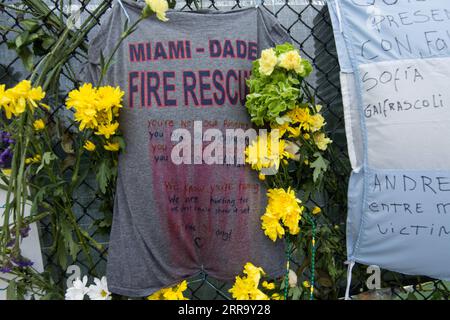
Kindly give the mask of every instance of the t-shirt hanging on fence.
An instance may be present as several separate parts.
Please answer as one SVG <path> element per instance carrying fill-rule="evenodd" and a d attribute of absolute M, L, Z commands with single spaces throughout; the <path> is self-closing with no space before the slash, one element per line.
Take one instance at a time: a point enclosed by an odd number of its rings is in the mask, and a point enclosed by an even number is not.
<path fill-rule="evenodd" d="M 259 7 L 222 12 L 208 11 L 187 12 L 167 11 L 168 22 L 161 22 L 152 16 L 138 24 L 137 30 L 126 39 L 117 52 L 106 82 L 114 86 L 118 85 L 126 92 L 119 120 L 126 144 L 126 150 L 119 158 L 119 168 L 107 268 L 108 286 L 112 292 L 129 296 L 146 296 L 163 287 L 175 284 L 202 271 L 219 280 L 233 280 L 248 261 L 263 267 L 272 277 L 283 274 L 284 255 L 282 242 L 273 243 L 262 233 L 260 219 L 266 204 L 265 187 L 249 167 L 224 160 L 223 164 L 208 165 L 202 162 L 196 147 L 192 147 L 192 164 L 176 164 L 171 158 L 172 149 L 180 140 L 172 141 L 172 132 L 176 129 L 184 129 L 191 134 L 192 142 L 197 138 L 215 141 L 217 135 L 208 138 L 203 135 L 207 129 L 217 129 L 222 135 L 225 148 L 225 130 L 241 128 L 245 131 L 251 126 L 244 104 L 247 91 L 245 80 L 250 74 L 253 60 L 257 59 L 261 50 L 290 40 L 288 35 L 266 9 Z M 100 49 L 106 58 L 119 40 L 126 16 L 117 4 L 92 43 L 89 52 L 89 73 L 95 83 L 99 73 Z M 124 1 L 124 5 L 131 20 L 128 25 L 137 20 L 143 7 L 138 4 Z"/>
<path fill-rule="evenodd" d="M 353 170 L 351 175 L 348 193 L 347 248 L 349 260 L 408 274 L 421 275 L 450 280 L 450 58 L 450 2 L 446 0 L 329 0 L 328 4 L 333 25 L 341 69 L 341 78 L 348 148 Z"/>

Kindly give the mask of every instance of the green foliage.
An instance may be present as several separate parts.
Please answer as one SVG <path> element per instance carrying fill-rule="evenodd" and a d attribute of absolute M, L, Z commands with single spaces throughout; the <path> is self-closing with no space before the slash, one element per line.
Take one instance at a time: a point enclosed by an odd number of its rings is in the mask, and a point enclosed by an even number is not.
<path fill-rule="evenodd" d="M 287 43 L 277 45 L 274 49 L 275 52 L 277 56 L 281 55 L 282 54 L 296 49 L 291 43 L 285 42 Z"/>
<path fill-rule="evenodd" d="M 273 63 L 270 54 L 253 62 L 252 77 L 247 81 L 250 91 L 247 100 L 247 108 L 255 125 L 282 130 L 281 135 L 286 144 L 295 145 L 296 157 L 281 161 L 278 172 L 274 175 L 264 177 L 268 188 L 292 188 L 296 191 L 304 206 L 300 227 L 300 233 L 296 235 L 285 235 L 287 243 L 292 246 L 287 257 L 299 262 L 299 266 L 295 271 L 300 283 L 285 289 L 286 278 L 281 279 L 280 290 L 290 299 L 311 299 L 311 288 L 302 284 L 303 280 L 309 280 L 314 287 L 313 296 L 320 299 L 337 298 L 342 279 L 345 275 L 343 262 L 345 257 L 344 236 L 339 226 L 333 224 L 325 211 L 317 216 L 313 214 L 314 200 L 324 194 L 331 181 L 336 181 L 336 176 L 328 175 L 332 180 L 324 182 L 330 166 L 330 154 L 324 127 L 324 120 L 320 113 L 321 107 L 317 105 L 304 80 L 312 71 L 312 65 L 306 60 L 301 58 L 292 44 L 287 43 L 276 46 L 273 50 L 277 58 L 276 65 L 270 73 L 270 68 L 260 68 L 261 60 L 266 59 L 266 65 Z M 282 59 L 287 59 L 285 64 L 281 64 Z"/>
<path fill-rule="evenodd" d="M 87 138 L 83 132 L 66 130 L 54 110 L 48 110 L 42 105 L 32 111 L 28 106 L 24 113 L 7 121 L 1 116 L 1 129 L 12 134 L 15 141 L 12 174 L 8 176 L 1 174 L 2 189 L 8 190 L 7 203 L 2 220 L 7 221 L 11 217 L 12 224 L 6 223 L 0 231 L 0 265 L 8 264 L 13 257 L 20 258 L 20 245 L 21 237 L 18 230 L 25 228 L 30 224 L 45 219 L 52 241 L 50 249 L 57 265 L 63 270 L 82 255 L 89 269 L 96 270 L 91 255 L 93 249 L 104 250 L 103 246 L 96 242 L 91 236 L 100 225 L 104 228 L 110 228 L 110 217 L 105 218 L 105 223 L 92 224 L 89 229 L 85 229 L 78 223 L 74 210 L 74 194 L 87 177 L 102 171 L 99 187 L 96 193 L 101 202 L 101 209 L 111 213 L 112 209 L 116 171 L 116 155 L 102 148 L 88 158 L 82 144 Z M 46 103 L 58 108 L 66 94 L 61 93 L 59 80 L 62 73 L 77 85 L 77 78 L 70 64 L 70 58 L 75 52 L 86 51 L 85 36 L 97 23 L 98 19 L 109 7 L 108 2 L 103 2 L 84 19 L 80 29 L 70 30 L 64 15 L 56 15 L 42 0 L 24 0 L 21 4 L 27 14 L 27 19 L 21 19 L 19 25 L 9 29 L 15 36 L 8 44 L 8 48 L 17 52 L 27 70 L 32 71 L 31 80 L 34 87 L 41 86 L 46 93 Z M 63 283 L 56 285 L 52 274 L 46 272 L 39 274 L 31 267 L 23 267 L 14 265 L 10 273 L 13 277 L 8 286 L 8 297 L 16 299 L 23 299 L 25 295 L 33 291 L 38 292 L 41 299 L 63 299 Z M 43 119 L 46 124 L 45 129 L 37 132 L 32 129 L 34 119 Z M 25 218 L 24 213 L 26 200 L 30 205 L 30 215 Z M 8 9 L 22 12 L 18 5 L 12 4 Z M 13 250 L 8 249 L 5 244 L 14 241 Z M 34 158 L 32 162 L 25 162 L 25 158 Z M 8 87 L 17 84 L 15 80 Z"/>
<path fill-rule="evenodd" d="M 256 61 L 253 64 L 252 77 L 246 81 L 250 91 L 247 96 L 246 105 L 252 121 L 259 126 L 263 126 L 266 122 L 271 123 L 275 123 L 282 114 L 296 107 L 298 97 L 300 93 L 299 85 L 301 80 L 293 73 L 287 73 L 282 70 L 275 70 L 270 77 L 261 76 L 258 70 L 260 62 Z"/>
<path fill-rule="evenodd" d="M 283 115 L 287 112 L 294 109 L 303 99 L 302 90 L 307 90 L 303 83 L 303 79 L 311 73 L 313 69 L 309 61 L 305 59 L 300 59 L 300 65 L 303 69 L 301 75 L 293 70 L 288 71 L 279 65 L 279 61 L 270 75 L 261 74 L 260 69 L 260 59 L 253 61 L 251 78 L 246 81 L 249 88 L 249 94 L 247 95 L 246 106 L 251 118 L 252 122 L 259 126 L 276 123 L 281 124 L 284 122 Z M 283 54 L 290 52 L 299 52 L 290 42 L 275 46 L 274 51 L 278 59 Z"/>

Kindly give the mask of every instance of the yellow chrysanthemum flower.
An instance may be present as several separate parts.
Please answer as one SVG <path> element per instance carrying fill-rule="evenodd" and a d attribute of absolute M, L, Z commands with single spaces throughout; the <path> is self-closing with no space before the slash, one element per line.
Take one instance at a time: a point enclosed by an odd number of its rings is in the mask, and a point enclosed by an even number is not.
<path fill-rule="evenodd" d="M 119 143 L 115 142 L 117 143 L 107 142 L 108 143 L 104 145 L 104 149 L 110 151 L 116 152 L 119 151 L 120 147 Z"/>
<path fill-rule="evenodd" d="M 270 300 L 268 296 L 263 292 L 260 290 L 256 288 L 254 288 L 250 293 L 250 299 L 253 300 Z"/>
<path fill-rule="evenodd" d="M 269 76 L 273 71 L 276 65 L 277 65 L 278 59 L 275 52 L 273 48 L 269 48 L 269 49 L 262 50 L 261 55 L 261 57 L 259 61 L 259 72 L 264 75 Z"/>
<path fill-rule="evenodd" d="M 107 136 L 108 139 L 111 134 L 107 132 L 116 131 L 118 124 L 112 123 L 116 117 L 118 117 L 120 108 L 122 107 L 122 99 L 124 92 L 118 87 L 105 86 L 97 88 L 94 88 L 90 82 L 82 85 L 79 89 L 70 92 L 66 101 L 66 107 L 75 111 L 74 116 L 75 120 L 81 124 L 79 126 L 80 130 L 89 129 L 98 129 L 99 134 Z"/>
<path fill-rule="evenodd" d="M 290 111 L 287 115 L 292 119 L 292 123 L 295 124 L 299 124 L 298 130 L 295 133 L 296 137 L 300 135 L 300 129 L 302 129 L 306 131 L 310 131 L 311 129 L 321 125 L 320 122 L 322 116 L 320 114 L 317 118 L 316 115 L 311 116 L 309 108 L 305 107 L 306 108 L 299 107 Z M 293 134 L 294 135 L 294 132 L 290 132 Z"/>
<path fill-rule="evenodd" d="M 102 135 L 107 139 L 108 139 L 113 135 L 115 134 L 117 129 L 119 128 L 119 123 L 117 122 L 113 122 L 115 123 L 110 123 L 103 125 L 99 125 L 96 132 L 94 133 L 97 135 Z"/>
<path fill-rule="evenodd" d="M 188 300 L 188 298 L 184 297 L 183 293 L 187 288 L 187 283 L 185 279 L 183 282 L 182 282 L 178 285 L 172 288 L 171 290 L 167 291 L 163 294 L 164 298 L 164 300 Z"/>
<path fill-rule="evenodd" d="M 42 119 L 38 119 L 34 121 L 33 124 L 34 129 L 37 131 L 43 130 L 45 127 L 45 123 Z"/>
<path fill-rule="evenodd" d="M 275 289 L 275 285 L 272 281 L 272 283 L 266 282 L 268 281 L 263 281 L 262 285 L 265 289 L 269 290 L 273 290 Z"/>
<path fill-rule="evenodd" d="M 235 282 L 233 286 L 229 291 L 232 295 L 232 297 L 238 300 L 269 300 L 269 297 L 265 294 L 258 288 L 261 275 L 265 274 L 262 268 L 257 267 L 250 263 L 247 263 L 244 267 L 244 274 L 247 275 L 243 277 L 237 276 Z"/>
<path fill-rule="evenodd" d="M 9 90 L 5 90 L 5 85 L 0 85 L 0 107 L 4 108 L 5 109 L 5 113 L 7 118 L 10 119 L 13 113 L 13 108 L 12 110 L 11 103 L 13 102 L 13 98 L 9 92 L 7 91 Z"/>
<path fill-rule="evenodd" d="M 96 146 L 92 141 L 88 140 L 84 143 L 83 148 L 86 149 L 86 150 L 91 152 L 94 151 L 96 148 Z"/>
<path fill-rule="evenodd" d="M 263 269 L 261 267 L 257 267 L 252 264 L 252 263 L 249 262 L 245 264 L 243 273 L 247 275 L 247 277 L 253 281 L 256 286 L 259 284 L 260 279 L 262 275 L 265 275 L 265 273 Z"/>
<path fill-rule="evenodd" d="M 323 133 L 316 133 L 314 136 L 314 141 L 319 150 L 325 151 L 327 148 L 328 144 L 332 143 L 332 140 L 329 138 Z"/>
<path fill-rule="evenodd" d="M 237 300 L 249 300 L 250 298 L 250 293 L 254 288 L 252 281 L 249 281 L 248 278 L 244 277 L 236 276 L 235 282 L 233 286 L 229 291 L 232 295 L 233 298 Z"/>
<path fill-rule="evenodd" d="M 38 87 L 32 87 L 31 82 L 28 80 L 24 80 L 20 82 L 19 82 L 16 86 L 8 90 L 14 99 L 18 99 L 22 98 L 27 100 L 32 106 L 33 107 L 37 107 L 37 106 L 36 102 L 42 100 L 45 96 L 45 94 L 40 86 Z"/>
<path fill-rule="evenodd" d="M 280 223 L 280 220 L 287 229 L 288 229 L 289 233 L 294 235 L 300 232 L 299 223 L 304 207 L 300 205 L 301 201 L 297 199 L 294 191 L 289 187 L 287 191 L 281 188 L 276 188 L 274 189 L 269 189 L 267 195 L 268 199 L 268 203 L 265 214 L 261 217 L 262 223 L 262 228 L 267 236 L 273 241 L 283 236 L 285 232 L 283 227 Z"/>
<path fill-rule="evenodd" d="M 273 168 L 278 169 L 281 160 L 285 158 L 291 158 L 295 156 L 286 151 L 286 141 L 283 139 L 277 139 L 273 137 L 272 132 L 267 135 L 261 135 L 257 137 L 254 141 L 252 141 L 245 151 L 246 159 L 246 163 L 251 165 L 252 169 L 260 171 L 264 168 Z"/>
<path fill-rule="evenodd" d="M 95 88 L 90 83 L 86 83 L 81 86 L 78 90 L 72 90 L 69 94 L 66 100 L 66 108 L 69 109 L 73 108 L 75 111 L 74 117 L 77 122 L 80 122 L 79 130 L 84 130 L 85 128 L 94 129 L 99 124 L 96 118 L 97 114 L 97 92 Z"/>
<path fill-rule="evenodd" d="M 46 96 L 41 87 L 32 87 L 30 80 L 23 80 L 14 87 L 6 90 L 4 85 L 0 85 L 0 105 L 5 111 L 6 116 L 9 120 L 13 115 L 17 116 L 26 111 L 27 104 L 32 111 L 38 106 L 37 102 L 41 100 Z"/>
<path fill-rule="evenodd" d="M 260 135 L 247 147 L 245 151 L 246 157 L 246 163 L 250 164 L 252 168 L 259 171 L 263 168 L 268 168 L 273 165 L 273 161 L 271 161 L 270 152 L 269 147 L 270 149 L 269 142 L 270 140 L 267 135 Z"/>
<path fill-rule="evenodd" d="M 98 122 L 96 117 L 97 113 L 97 111 L 93 108 L 88 108 L 84 109 L 78 109 L 74 115 L 75 120 L 80 123 L 79 127 L 82 132 L 85 128 L 92 129 L 96 128 L 98 126 Z"/>
<path fill-rule="evenodd" d="M 124 93 L 119 87 L 106 86 L 102 86 L 97 89 L 98 108 L 101 109 L 109 109 L 114 107 L 119 108 L 123 107 L 122 106 L 122 100 Z"/>
<path fill-rule="evenodd" d="M 298 212 L 290 212 L 292 213 L 286 215 L 284 219 L 282 220 L 285 227 L 287 227 L 290 234 L 294 235 L 300 233 L 299 222 L 301 218 L 301 214 Z"/>
<path fill-rule="evenodd" d="M 187 283 L 185 279 L 184 281 L 177 285 L 173 287 L 169 288 L 165 288 L 158 291 L 147 297 L 147 300 L 189 300 L 185 297 L 184 297 L 183 293 L 187 288 Z"/>
<path fill-rule="evenodd" d="M 145 0 L 146 3 L 149 7 L 156 15 L 158 19 L 164 22 L 169 20 L 166 16 L 166 11 L 169 9 L 168 4 L 166 0 Z"/>
<path fill-rule="evenodd" d="M 8 94 L 7 93 L 6 86 L 3 84 L 1 84 L 0 87 L 0 106 L 2 106 L 10 103 L 11 101 L 11 96 Z"/>
<path fill-rule="evenodd" d="M 299 233 L 300 230 L 298 225 L 301 218 L 301 214 L 304 208 L 300 205 L 301 201 L 297 199 L 294 191 L 290 188 L 286 191 L 281 188 L 269 190 L 268 194 L 269 202 L 268 206 L 269 206 L 271 211 L 277 211 L 283 223 L 288 229 L 290 233 L 294 235 Z"/>
<path fill-rule="evenodd" d="M 288 122 L 284 122 L 284 123 L 280 125 L 281 124 L 271 124 L 271 129 L 275 129 L 279 131 L 279 137 L 283 137 L 283 136 L 286 132 L 290 126 L 290 123 Z"/>
<path fill-rule="evenodd" d="M 158 291 L 154 293 L 146 298 L 148 300 L 164 300 L 164 294 L 169 291 L 171 291 L 171 289 L 169 288 L 167 289 L 161 289 Z"/>
<path fill-rule="evenodd" d="M 315 206 L 312 210 L 312 214 L 314 215 L 318 215 L 317 214 L 321 213 L 321 208 L 317 206 Z"/>
<path fill-rule="evenodd" d="M 310 124 L 310 128 L 311 132 L 315 132 L 320 130 L 325 124 L 325 121 L 322 115 L 317 113 L 317 114 L 311 116 L 309 120 Z"/>
<path fill-rule="evenodd" d="M 266 212 L 261 218 L 262 222 L 262 229 L 264 230 L 264 234 L 270 239 L 275 242 L 278 238 L 282 238 L 285 233 L 285 231 L 283 227 L 280 222 L 280 218 L 277 215 L 270 213 L 267 209 Z"/>
<path fill-rule="evenodd" d="M 301 62 L 301 58 L 299 52 L 296 50 L 291 50 L 280 55 L 279 58 L 279 66 L 286 69 L 287 70 L 294 70 L 296 73 L 301 74 L 305 72 L 304 67 Z"/>
<path fill-rule="evenodd" d="M 287 129 L 287 130 L 289 133 L 289 135 L 288 136 L 292 138 L 296 138 L 300 136 L 301 132 L 301 126 L 297 126 L 295 127 L 289 126 Z"/>
<path fill-rule="evenodd" d="M 85 83 L 78 89 L 73 90 L 69 92 L 68 97 L 66 100 L 66 108 L 68 109 L 73 108 L 77 110 L 80 109 L 91 108 L 95 103 L 97 99 L 97 95 L 96 90 L 91 83 Z"/>

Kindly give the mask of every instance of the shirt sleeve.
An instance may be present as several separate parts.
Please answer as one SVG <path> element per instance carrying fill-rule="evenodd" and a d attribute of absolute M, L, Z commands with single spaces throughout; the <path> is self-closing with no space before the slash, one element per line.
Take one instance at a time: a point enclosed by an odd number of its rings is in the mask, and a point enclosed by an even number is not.
<path fill-rule="evenodd" d="M 286 42 L 292 43 L 291 37 L 288 32 L 284 29 L 276 18 L 268 9 L 263 6 L 258 6 L 258 35 L 259 49 L 261 50 L 272 47 L 276 46 L 278 44 L 282 44 Z"/>
<path fill-rule="evenodd" d="M 98 82 L 100 80 L 101 68 L 101 54 L 106 59 L 108 59 L 111 51 L 110 45 L 116 43 L 120 37 L 120 33 L 123 26 L 123 19 L 121 16 L 121 11 L 116 2 L 112 7 L 102 20 L 99 28 L 95 34 L 89 42 L 87 60 L 83 66 L 82 71 L 82 77 L 84 82 L 88 82 L 94 85 L 99 85 Z"/>

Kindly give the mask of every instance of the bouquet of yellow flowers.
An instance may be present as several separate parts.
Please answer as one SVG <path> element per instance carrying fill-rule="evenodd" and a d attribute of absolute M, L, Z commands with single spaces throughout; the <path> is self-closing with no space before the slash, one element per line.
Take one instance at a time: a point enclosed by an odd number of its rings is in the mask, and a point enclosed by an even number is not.
<path fill-rule="evenodd" d="M 270 130 L 269 134 L 259 136 L 249 144 L 246 150 L 246 162 L 259 172 L 259 179 L 267 181 L 269 187 L 268 196 L 268 205 L 262 219 L 262 227 L 268 237 L 274 241 L 284 235 L 286 230 L 291 236 L 299 233 L 299 222 L 305 208 L 296 196 L 295 190 L 302 190 L 306 195 L 319 190 L 323 174 L 327 170 L 328 162 L 323 155 L 331 141 L 324 132 L 325 120 L 321 113 L 322 107 L 314 103 L 314 99 L 310 94 L 304 82 L 304 78 L 308 76 L 312 70 L 310 63 L 301 57 L 298 51 L 289 42 L 275 47 L 263 50 L 260 58 L 254 61 L 252 75 L 248 81 L 250 92 L 247 98 L 246 106 L 254 123 Z"/>
<path fill-rule="evenodd" d="M 104 86 L 95 89 L 90 83 L 85 83 L 80 88 L 70 92 L 66 101 L 66 107 L 75 111 L 74 115 L 75 121 L 79 123 L 79 128 L 81 131 L 85 130 L 90 131 L 91 138 L 93 133 L 102 139 L 98 142 L 103 143 L 104 149 L 110 151 L 119 151 L 121 144 L 123 148 L 123 143 L 118 134 L 119 124 L 117 120 L 119 113 L 124 92 L 118 87 Z M 83 148 L 91 152 L 96 149 L 96 144 L 87 138 Z"/>
<path fill-rule="evenodd" d="M 104 252 L 104 247 L 93 238 L 98 233 L 108 231 L 111 225 L 118 152 L 124 150 L 125 145 L 121 136 L 118 119 L 124 93 L 120 88 L 103 85 L 103 79 L 114 60 L 114 55 L 127 37 L 135 31 L 142 20 L 155 18 L 167 22 L 166 11 L 175 5 L 174 1 L 158 0 L 146 0 L 146 4 L 139 17 L 130 25 L 126 22 L 113 50 L 106 57 L 100 52 L 100 71 L 98 84 L 94 85 L 87 83 L 70 92 L 66 100 L 66 107 L 74 112 L 73 120 L 58 112 L 63 89 L 60 81 L 63 76 L 78 85 L 78 80 L 71 64 L 73 54 L 87 49 L 86 36 L 110 5 L 104 1 L 84 18 L 79 28 L 74 28 L 73 16 L 53 15 L 51 19 L 42 19 L 42 12 L 51 11 L 43 1 L 29 1 L 18 9 L 13 6 L 9 8 L 28 16 L 10 29 L 17 34 L 16 40 L 8 39 L 8 48 L 16 51 L 29 73 L 29 80 L 24 80 L 9 88 L 0 83 L 0 183 L 0 188 L 6 191 L 5 207 L 1 215 L 0 232 L 0 272 L 8 273 L 8 299 L 23 299 L 26 293 L 37 293 L 33 296 L 44 299 L 64 298 L 64 293 L 53 278 L 58 273 L 52 272 L 39 273 L 30 266 L 34 263 L 21 254 L 21 240 L 28 236 L 31 224 L 47 218 L 46 228 L 50 234 L 49 250 L 52 261 L 63 271 L 83 253 L 83 260 L 91 271 L 96 269 L 91 252 Z M 104 217 L 97 217 L 89 227 L 79 223 L 80 219 L 76 215 L 76 207 L 80 205 L 76 193 L 93 172 L 97 183 L 89 183 L 90 189 L 100 204 L 98 209 Z M 185 289 L 181 286 L 165 296 L 176 297 Z M 62 125 L 68 121 L 72 123 L 78 130 Z M 44 99 L 52 107 L 43 103 Z"/>
<path fill-rule="evenodd" d="M 289 292 L 294 295 L 293 291 L 288 290 L 287 278 L 289 273 L 289 262 L 291 254 L 295 251 L 291 244 L 306 248 L 305 239 L 300 236 L 301 228 L 305 228 L 311 237 L 312 264 L 311 271 L 311 284 L 307 292 L 313 298 L 314 283 L 315 227 L 314 216 L 321 212 L 320 207 L 307 205 L 310 195 L 316 193 L 322 188 L 323 176 L 329 165 L 325 152 L 332 141 L 327 135 L 324 129 L 326 122 L 321 113 L 323 107 L 316 103 L 304 80 L 313 70 L 311 64 L 300 56 L 299 52 L 292 44 L 286 43 L 262 51 L 260 58 L 254 61 L 251 76 L 247 81 L 249 88 L 246 104 L 247 109 L 254 124 L 269 131 L 265 131 L 250 142 L 246 150 L 246 161 L 258 174 L 260 179 L 265 181 L 268 187 L 268 203 L 265 211 L 261 218 L 263 232 L 273 241 L 284 237 L 287 243 L 286 254 L 287 258 L 286 279 L 279 287 L 284 290 L 284 298 L 287 298 Z M 247 283 L 238 277 L 232 292 L 234 296 L 243 297 L 236 291 Z"/>
<path fill-rule="evenodd" d="M 5 85 L 0 85 L 0 119 L 3 150 L 0 157 L 2 163 L 1 180 L 6 184 L 2 186 L 6 191 L 6 202 L 0 230 L 0 271 L 24 278 L 24 274 L 33 274 L 33 280 L 40 284 L 49 284 L 45 289 L 49 294 L 53 294 L 55 290 L 42 276 L 29 268 L 34 263 L 22 255 L 20 243 L 29 234 L 30 224 L 49 216 L 58 226 L 52 229 L 52 235 L 56 241 L 53 247 L 58 262 L 65 269 L 69 255 L 75 260 L 81 250 L 91 264 L 90 246 L 102 251 L 102 246 L 93 239 L 85 229 L 78 224 L 73 209 L 74 201 L 72 194 L 90 172 L 95 172 L 100 191 L 97 196 L 105 196 L 105 202 L 110 202 L 110 197 L 106 196 L 113 192 L 109 187 L 115 176 L 115 153 L 123 148 L 124 144 L 120 136 L 118 119 L 123 93 L 120 89 L 107 86 L 95 88 L 90 84 L 85 84 L 79 89 L 70 92 L 67 101 L 67 107 L 75 110 L 74 119 L 79 125 L 80 131 L 71 136 L 59 125 L 59 121 L 51 121 L 51 107 L 41 101 L 47 96 L 41 86 L 33 86 L 30 80 L 23 80 L 13 87 L 7 89 Z M 101 144 L 104 150 L 96 152 L 96 146 Z M 29 207 L 30 214 L 25 216 L 25 206 Z M 60 141 L 61 148 L 53 147 Z M 90 157 L 82 156 L 88 150 Z M 28 285 L 19 281 L 19 285 Z M 82 166 L 82 162 L 90 164 Z M 68 169 L 71 175 L 66 174 Z"/>

